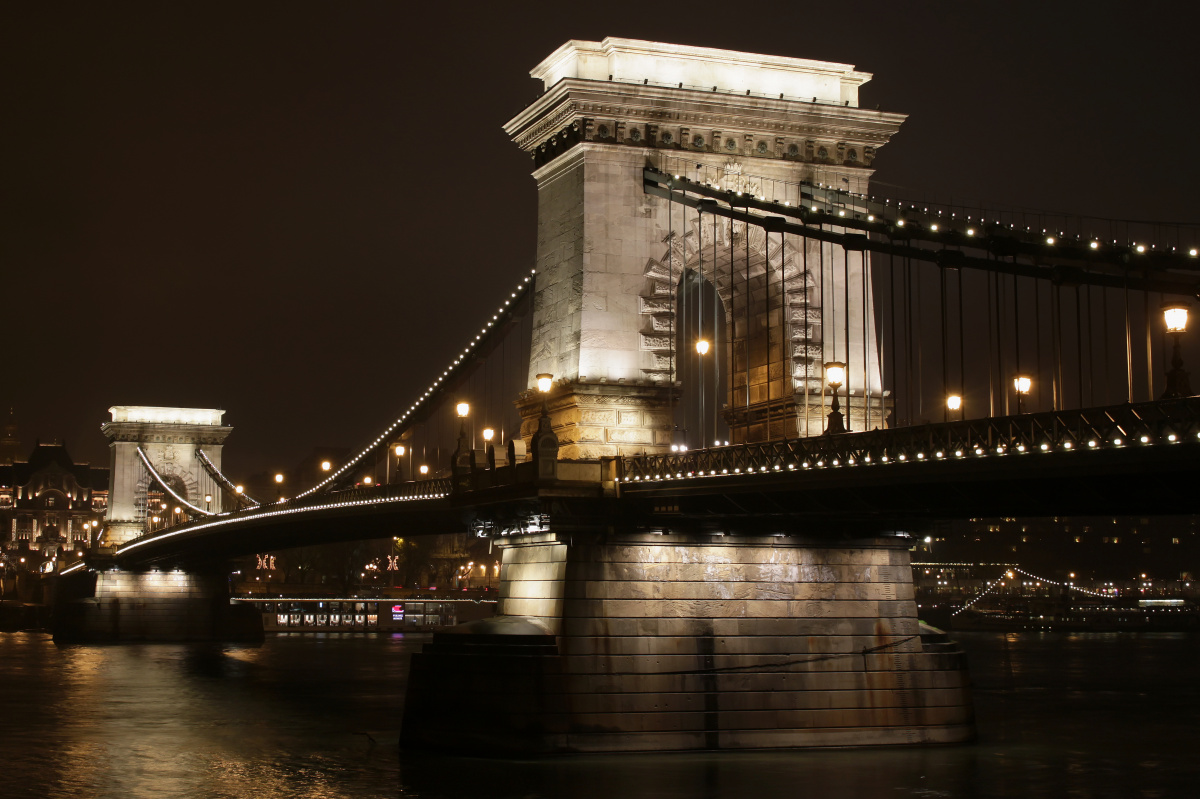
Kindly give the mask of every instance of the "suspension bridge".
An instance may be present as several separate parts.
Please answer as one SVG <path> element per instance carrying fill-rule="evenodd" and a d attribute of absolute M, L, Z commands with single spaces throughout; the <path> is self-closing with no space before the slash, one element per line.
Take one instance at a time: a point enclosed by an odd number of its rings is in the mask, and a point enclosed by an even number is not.
<path fill-rule="evenodd" d="M 129 413 L 106 426 L 117 463 L 106 553 L 63 571 L 121 582 L 128 596 L 145 594 L 172 568 L 184 574 L 240 554 L 345 538 L 470 532 L 491 539 L 503 554 L 500 620 L 483 630 L 437 641 L 414 664 L 413 685 L 493 708 L 502 734 L 481 731 L 481 746 L 555 752 L 959 741 L 972 730 L 964 668 L 953 645 L 917 625 L 905 533 L 931 520 L 983 515 L 1190 512 L 1200 450 L 1200 400 L 1192 395 L 1183 361 L 1188 302 L 1200 289 L 1197 227 L 977 208 L 876 196 L 868 187 L 875 153 L 901 125 L 904 116 L 857 107 L 857 88 L 871 76 L 843 65 L 616 39 L 567 43 L 531 72 L 546 88 L 505 130 L 532 158 L 539 193 L 538 258 L 444 368 L 355 453 L 295 496 L 251 499 L 220 467 L 220 411 L 181 421 Z M 434 744 L 449 713 L 410 693 L 410 742 Z M 170 496 L 182 513 L 156 519 L 146 497 L 153 488 Z M 458 679 L 470 690 L 437 691 Z"/>

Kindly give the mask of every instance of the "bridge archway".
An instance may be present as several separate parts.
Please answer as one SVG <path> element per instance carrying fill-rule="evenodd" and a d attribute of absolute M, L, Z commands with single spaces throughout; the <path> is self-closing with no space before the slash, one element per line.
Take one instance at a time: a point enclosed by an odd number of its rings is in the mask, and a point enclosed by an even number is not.
<path fill-rule="evenodd" d="M 817 392 L 812 402 L 819 403 L 824 346 L 821 339 L 822 298 L 818 255 L 808 259 L 803 249 L 814 245 L 803 239 L 770 234 L 761 226 L 689 211 L 673 220 L 663 255 L 648 262 L 643 273 L 648 280 L 641 304 L 650 321 L 642 330 L 643 346 L 651 361 L 646 371 L 661 381 L 679 381 L 682 400 L 674 422 L 679 432 L 688 429 L 688 446 L 711 445 L 713 439 L 738 443 L 805 434 L 810 425 L 818 434 L 821 415 L 797 413 L 805 393 Z M 690 387 L 699 376 L 694 347 L 698 324 L 705 324 L 705 333 L 720 336 L 720 345 L 712 347 L 709 360 L 718 370 L 717 396 L 704 395 L 707 434 L 697 438 L 699 393 Z M 741 173 L 731 172 L 728 178 L 745 185 Z M 719 318 L 715 332 L 702 320 Z M 698 288 L 701 277 L 712 293 Z M 698 291 L 696 298 L 684 299 L 689 291 Z M 695 307 L 689 322 L 686 309 Z M 712 408 L 720 408 L 714 422 Z M 713 380 L 711 370 L 704 382 Z"/>

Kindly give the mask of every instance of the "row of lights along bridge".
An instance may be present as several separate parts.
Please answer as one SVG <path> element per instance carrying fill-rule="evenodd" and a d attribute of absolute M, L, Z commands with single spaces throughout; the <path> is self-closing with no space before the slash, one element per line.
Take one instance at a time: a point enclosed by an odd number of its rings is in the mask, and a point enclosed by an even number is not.
<path fill-rule="evenodd" d="M 1174 338 L 1172 369 L 1168 371 L 1164 398 L 1190 395 L 1180 349 L 1180 337 L 1186 330 L 1190 305 L 1185 302 L 1171 302 L 1162 307 L 1166 329 Z M 848 432 L 840 409 L 839 394 L 846 377 L 846 364 L 838 361 L 824 363 L 826 379 L 831 391 L 832 398 L 826 434 L 836 434 Z M 1032 378 L 1022 373 L 1013 377 L 1013 387 L 1018 401 L 1018 413 L 1024 413 L 1023 401 L 1032 389 Z M 408 458 L 408 473 L 412 474 L 412 448 L 403 444 L 397 444 L 392 448 L 397 460 L 398 475 L 405 458 Z M 553 374 L 538 374 L 537 387 L 544 399 L 543 406 L 552 386 Z M 948 411 L 959 412 L 964 408 L 961 395 L 953 394 L 945 398 Z M 706 356 L 712 347 L 707 339 L 701 338 L 696 341 L 695 348 L 699 356 Z M 456 404 L 457 417 L 464 420 L 470 415 L 470 404 L 464 401 Z M 490 446 L 495 436 L 495 430 L 487 426 L 481 433 L 486 446 Z M 282 473 L 276 473 L 274 478 L 279 490 L 279 501 L 284 501 L 281 488 L 285 478 Z M 430 470 L 428 464 L 420 464 L 415 472 L 423 478 L 428 476 Z M 368 473 L 359 481 L 364 485 L 373 485 L 374 477 Z M 328 473 L 334 465 L 327 460 L 321 463 L 321 470 Z M 239 495 L 243 493 L 244 487 L 239 485 L 234 488 Z M 685 450 L 686 446 L 676 445 L 671 448 L 678 451 Z M 210 506 L 212 498 L 209 494 L 205 499 Z M 157 525 L 161 518 L 154 516 L 153 521 Z M 165 505 L 162 521 L 166 522 Z M 177 507 L 176 514 L 182 513 Z"/>
<path fill-rule="evenodd" d="M 397 459 L 397 473 L 402 477 L 401 466 L 407 456 L 408 462 L 408 473 L 413 474 L 412 465 L 413 447 L 402 444 L 396 444 L 391 449 Z M 538 391 L 545 397 L 549 395 L 553 380 L 553 374 L 540 374 L 536 377 Z M 470 403 L 463 401 L 456 404 L 456 415 L 465 422 L 470 413 Z M 275 473 L 274 478 L 279 494 L 278 502 L 282 502 L 286 500 L 282 493 L 285 477 L 284 473 Z M 486 446 L 490 446 L 495 438 L 495 429 L 487 426 L 481 433 Z M 416 469 L 416 474 L 423 478 L 428 477 L 431 468 L 426 464 L 420 464 Z M 372 474 L 366 474 L 359 481 L 361 485 L 371 486 L 376 481 Z M 333 469 L 332 461 L 325 460 L 320 463 L 321 472 L 327 473 Z M 244 494 L 244 486 L 238 484 L 234 490 L 239 494 Z M 206 496 L 206 501 L 211 502 L 211 496 Z M 546 412 L 545 403 L 542 411 Z M 181 511 L 176 508 L 176 514 Z"/>
<path fill-rule="evenodd" d="M 1172 368 L 1168 371 L 1164 399 L 1187 396 L 1191 393 L 1181 355 L 1180 340 L 1187 327 L 1189 304 L 1182 301 L 1175 301 L 1162 306 L 1166 329 L 1173 337 Z M 847 365 L 843 362 L 833 361 L 824 364 L 826 379 L 831 391 L 832 399 L 826 434 L 838 434 L 848 432 L 839 406 L 839 390 L 845 382 Z M 1013 376 L 1013 386 L 1017 401 L 1018 414 L 1024 413 L 1024 398 L 1032 391 L 1033 379 L 1024 373 Z M 961 395 L 951 394 L 946 397 L 946 408 L 952 412 L 963 412 L 963 399 Z M 695 350 L 701 356 L 706 356 L 710 349 L 710 343 L 702 338 L 697 340 Z M 674 445 L 672 451 L 686 451 L 687 446 Z M 716 441 L 713 446 L 720 446 L 722 442 Z"/>

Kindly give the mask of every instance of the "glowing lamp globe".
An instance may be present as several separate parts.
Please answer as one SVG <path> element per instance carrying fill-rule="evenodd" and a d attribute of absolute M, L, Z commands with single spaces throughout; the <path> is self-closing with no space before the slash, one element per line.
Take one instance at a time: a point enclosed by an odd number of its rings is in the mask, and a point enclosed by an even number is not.
<path fill-rule="evenodd" d="M 947 408 L 952 411 L 956 411 L 960 409 L 962 405 L 962 398 L 958 395 L 949 395 L 946 400 Z"/>
<path fill-rule="evenodd" d="M 536 375 L 537 388 L 539 392 L 547 393 L 551 390 L 553 375 L 548 373 L 544 373 Z"/>
<path fill-rule="evenodd" d="M 493 440 L 495 433 L 494 429 L 490 428 L 485 428 L 482 432 L 483 439 L 489 442 Z"/>
<path fill-rule="evenodd" d="M 1015 391 L 1019 394 L 1028 394 L 1031 389 L 1031 378 L 1019 375 L 1019 376 L 1014 377 L 1013 383 Z"/>
<path fill-rule="evenodd" d="M 468 416 L 470 407 L 468 402 L 459 402 L 456 406 L 457 417 L 464 418 Z"/>
<path fill-rule="evenodd" d="M 1189 307 L 1188 303 L 1178 302 L 1164 305 L 1162 309 L 1167 331 L 1173 333 L 1184 333 L 1186 329 Z"/>
<path fill-rule="evenodd" d="M 708 353 L 710 345 L 708 341 L 704 339 L 698 339 L 695 345 L 696 350 L 698 354 L 703 355 Z"/>
<path fill-rule="evenodd" d="M 826 379 L 830 386 L 840 386 L 845 383 L 846 373 L 846 364 L 837 361 L 824 364 L 826 371 Z"/>

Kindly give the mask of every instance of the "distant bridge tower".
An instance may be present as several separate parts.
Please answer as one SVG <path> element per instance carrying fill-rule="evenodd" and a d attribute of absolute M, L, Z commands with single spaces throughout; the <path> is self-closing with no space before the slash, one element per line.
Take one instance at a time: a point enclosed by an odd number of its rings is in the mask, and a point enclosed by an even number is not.
<path fill-rule="evenodd" d="M 858 88 L 872 76 L 849 65 L 606 37 L 602 42 L 569 41 L 530 72 L 544 83 L 545 93 L 505 126 L 507 134 L 533 158 L 539 195 L 537 277 L 529 377 L 551 372 L 557 383 L 549 408 L 566 460 L 664 451 L 680 421 L 675 395 L 697 390 L 690 376 L 694 343 L 680 328 L 694 329 L 696 307 L 704 306 L 701 331 L 716 338 L 711 358 L 722 376 L 710 382 L 707 416 L 717 405 L 734 441 L 748 441 L 821 433 L 822 408 L 807 414 L 800 406 L 821 402 L 822 364 L 833 359 L 860 365 L 849 372 L 851 417 L 862 414 L 865 393 L 878 421 L 884 412 L 866 256 L 791 236 L 772 235 L 644 193 L 641 170 L 646 166 L 781 201 L 804 181 L 865 194 L 875 152 L 895 133 L 905 116 L 858 108 Z M 522 399 L 523 434 L 531 435 L 542 406 L 535 396 Z M 850 296 L 849 310 L 840 300 L 823 313 L 822 299 Z M 693 311 L 691 322 L 681 317 L 681 296 Z"/>
<path fill-rule="evenodd" d="M 222 508 L 222 492 L 205 469 L 198 453 L 201 449 L 216 468 L 220 469 L 223 444 L 233 427 L 221 425 L 223 410 L 209 409 L 133 406 L 116 406 L 109 408 L 113 418 L 101 428 L 110 445 L 110 488 L 104 545 L 122 544 L 146 532 L 147 520 L 154 510 L 147 507 L 147 492 L 155 489 L 156 481 L 150 472 L 151 468 L 179 499 L 167 495 L 164 500 L 170 505 L 169 513 L 182 501 L 204 511 L 219 512 Z M 204 501 L 211 494 L 211 503 Z M 142 458 L 143 453 L 150 466 Z"/>

